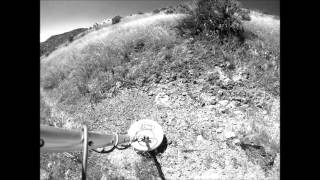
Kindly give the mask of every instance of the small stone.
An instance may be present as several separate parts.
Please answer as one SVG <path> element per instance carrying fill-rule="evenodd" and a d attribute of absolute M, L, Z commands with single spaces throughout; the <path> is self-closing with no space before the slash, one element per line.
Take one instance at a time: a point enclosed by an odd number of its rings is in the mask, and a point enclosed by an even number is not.
<path fill-rule="evenodd" d="M 217 128 L 216 131 L 218 133 L 222 133 L 223 131 L 223 129 L 221 128 Z"/>
<path fill-rule="evenodd" d="M 240 75 L 236 75 L 232 77 L 233 82 L 234 81 L 238 81 L 241 80 L 241 76 Z"/>
<path fill-rule="evenodd" d="M 198 135 L 197 137 L 197 141 L 203 141 L 204 139 L 202 135 Z"/>
<path fill-rule="evenodd" d="M 237 115 L 243 114 L 242 113 L 242 111 L 238 110 L 232 112 Z"/>
<path fill-rule="evenodd" d="M 52 163 L 50 163 L 52 162 L 48 163 L 47 167 L 50 168 L 52 167 Z"/>
<path fill-rule="evenodd" d="M 218 102 L 220 103 L 219 104 L 223 105 L 221 106 L 226 106 L 227 105 L 229 101 L 227 100 L 222 100 Z"/>
<path fill-rule="evenodd" d="M 264 115 L 266 115 L 268 113 L 265 109 L 262 113 Z"/>
<path fill-rule="evenodd" d="M 230 102 L 232 103 L 229 103 L 226 107 L 231 109 L 235 107 L 235 105 L 236 107 L 235 102 Z"/>
<path fill-rule="evenodd" d="M 152 91 L 151 90 L 148 94 L 148 96 L 154 96 L 156 94 Z"/>
<path fill-rule="evenodd" d="M 222 109 L 221 108 L 220 113 L 225 114 L 227 114 L 231 112 L 227 109 Z"/>
<path fill-rule="evenodd" d="M 234 139 L 233 143 L 235 144 L 239 144 L 240 142 L 240 140 L 238 139 Z"/>
<path fill-rule="evenodd" d="M 211 110 L 216 108 L 216 106 L 214 105 L 207 105 L 206 108 Z"/>
<path fill-rule="evenodd" d="M 234 132 L 230 131 L 226 131 L 224 134 L 226 139 L 228 139 L 236 136 Z"/>
<path fill-rule="evenodd" d="M 210 103 L 212 105 L 216 105 L 218 103 L 214 100 L 211 100 Z"/>

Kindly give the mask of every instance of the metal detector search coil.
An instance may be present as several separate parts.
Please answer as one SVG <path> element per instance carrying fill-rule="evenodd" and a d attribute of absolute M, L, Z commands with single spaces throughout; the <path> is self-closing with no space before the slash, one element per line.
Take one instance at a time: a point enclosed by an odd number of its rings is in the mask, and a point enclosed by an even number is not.
<path fill-rule="evenodd" d="M 131 125 L 131 126 L 128 131 L 128 135 L 132 138 L 137 139 L 136 141 L 132 142 L 131 146 L 135 148 L 136 150 L 141 151 L 151 151 L 155 149 L 162 143 L 164 135 L 162 128 L 157 122 L 152 120 L 146 119 L 142 120 L 140 120 Z"/>

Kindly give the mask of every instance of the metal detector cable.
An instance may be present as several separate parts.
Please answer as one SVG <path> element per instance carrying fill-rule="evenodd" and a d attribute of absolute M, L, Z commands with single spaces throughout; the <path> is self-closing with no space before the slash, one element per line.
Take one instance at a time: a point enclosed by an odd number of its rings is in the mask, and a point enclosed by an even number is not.
<path fill-rule="evenodd" d="M 97 153 L 109 153 L 113 151 L 115 149 L 122 150 L 126 149 L 130 147 L 132 142 L 137 141 L 137 139 L 135 138 L 131 140 L 130 141 L 128 145 L 121 145 L 117 144 L 119 143 L 119 137 L 118 133 L 112 133 L 115 135 L 116 139 L 114 144 L 111 149 L 107 150 L 104 148 L 102 148 L 102 150 L 95 149 L 91 149 L 91 151 L 93 151 Z"/>

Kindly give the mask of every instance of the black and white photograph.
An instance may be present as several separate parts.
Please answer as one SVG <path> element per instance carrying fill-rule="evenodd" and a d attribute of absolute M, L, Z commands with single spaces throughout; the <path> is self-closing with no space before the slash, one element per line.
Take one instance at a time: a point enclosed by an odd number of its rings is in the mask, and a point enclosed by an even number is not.
<path fill-rule="evenodd" d="M 40 0 L 40 167 L 39 174 L 41 180 L 176 180 L 280 180 L 280 0 Z"/>

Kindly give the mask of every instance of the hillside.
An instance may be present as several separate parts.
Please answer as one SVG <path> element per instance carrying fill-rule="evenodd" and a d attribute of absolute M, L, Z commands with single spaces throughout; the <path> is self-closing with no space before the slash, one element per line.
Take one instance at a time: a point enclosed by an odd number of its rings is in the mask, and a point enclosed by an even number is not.
<path fill-rule="evenodd" d="M 57 48 L 58 48 L 58 46 L 64 43 L 68 42 L 79 34 L 87 30 L 87 28 L 79 28 L 71 31 L 67 32 L 57 35 L 52 36 L 45 41 L 41 43 L 40 44 L 40 56 L 44 55 L 48 55 L 49 54 Z"/>
<path fill-rule="evenodd" d="M 155 120 L 163 127 L 167 141 L 167 148 L 156 156 L 166 179 L 279 179 L 280 157 L 280 68 L 280 21 L 272 16 L 251 11 L 249 15 L 252 20 L 242 22 L 247 34 L 253 34 L 240 43 L 235 40 L 222 43 L 214 38 L 192 37 L 178 32 L 176 27 L 187 15 L 183 13 L 151 13 L 123 18 L 119 23 L 93 31 L 67 45 L 54 50 L 48 57 L 44 57 L 41 62 L 41 123 L 63 128 L 78 129 L 85 123 L 90 131 L 110 133 L 114 132 L 125 133 L 133 122 L 147 118 Z M 108 154 L 89 153 L 88 175 L 90 179 L 159 179 L 158 171 L 150 158 L 138 154 L 131 148 L 124 150 L 116 150 Z M 62 153 L 40 155 L 41 179 L 59 178 L 64 179 L 79 179 L 81 175 L 80 163 Z M 76 159 L 81 159 L 81 153 L 70 153 Z"/>

